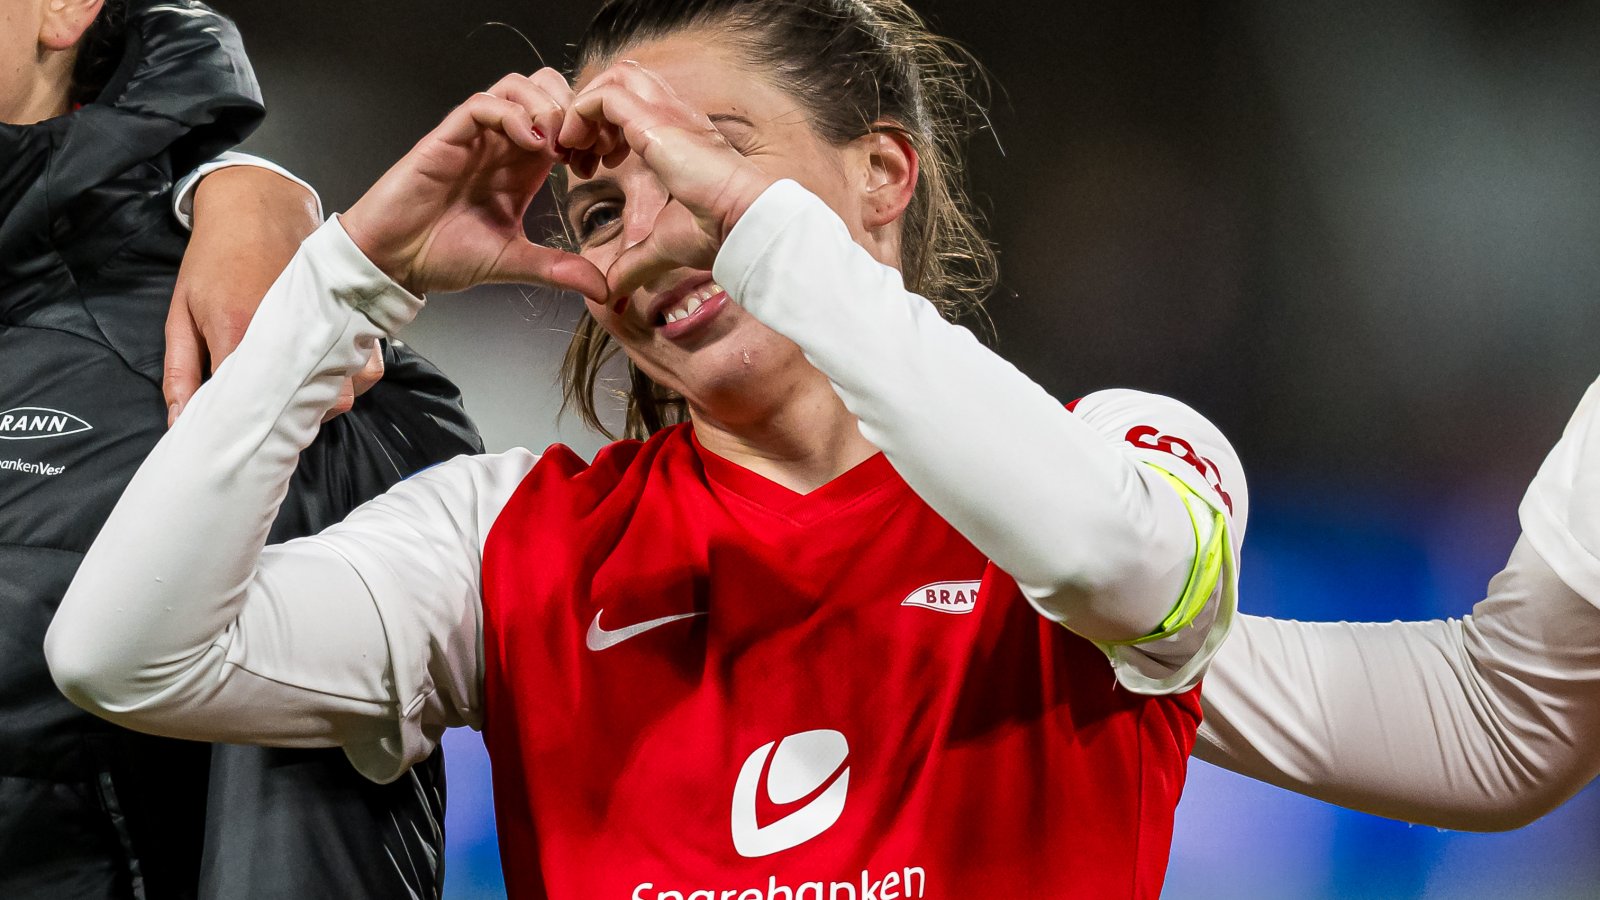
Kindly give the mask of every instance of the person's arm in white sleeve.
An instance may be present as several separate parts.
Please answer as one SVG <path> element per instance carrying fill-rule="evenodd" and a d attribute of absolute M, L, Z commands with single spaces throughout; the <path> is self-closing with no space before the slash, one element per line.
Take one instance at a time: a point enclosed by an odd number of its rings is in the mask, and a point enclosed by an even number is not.
<path fill-rule="evenodd" d="M 1307 623 L 1243 616 L 1234 635 L 1215 659 L 1202 696 L 1205 716 L 1195 754 L 1211 763 L 1340 805 L 1423 824 L 1469 830 L 1500 830 L 1522 826 L 1555 808 L 1600 774 L 1600 567 L 1591 549 L 1600 511 L 1600 486 L 1588 473 L 1600 459 L 1600 446 L 1592 438 L 1599 385 L 1590 391 L 1528 492 L 1522 506 L 1523 537 L 1470 616 L 1460 620 L 1376 623 Z"/>
<path fill-rule="evenodd" d="M 1119 657 L 1158 656 L 1168 665 L 1154 677 L 1118 669 L 1127 686 L 1151 693 L 1192 687 L 1232 615 L 1211 597 L 1232 596 L 1236 551 L 1246 521 L 1244 482 L 1234 453 L 1214 427 L 1179 402 L 1130 391 L 1110 391 L 1084 398 L 1075 414 L 1016 368 L 981 345 L 968 330 L 944 320 L 929 301 L 905 289 L 900 272 L 873 259 L 823 202 L 795 183 L 781 180 L 766 190 L 743 214 L 718 253 L 713 273 L 732 298 L 768 326 L 797 343 L 814 365 L 826 374 L 870 441 L 884 452 L 915 491 L 1016 581 L 1040 613 L 1107 647 L 1142 638 L 1163 638 Z"/>
<path fill-rule="evenodd" d="M 244 340 L 140 468 L 87 555 L 47 634 L 46 651 L 56 682 L 71 700 L 121 725 L 185 738 L 312 746 L 341 745 L 367 776 L 387 780 L 427 753 L 445 726 L 476 723 L 480 674 L 480 543 L 502 504 L 533 464 L 527 452 L 453 461 L 404 482 L 322 534 L 262 549 L 302 449 L 310 443 L 346 376 L 365 361 L 373 341 L 408 321 L 422 304 L 368 263 L 335 220 L 310 237 L 269 293 Z"/>
<path fill-rule="evenodd" d="M 1600 772 L 1600 612 L 1564 584 L 1524 538 L 1471 616 L 1459 620 L 1377 623 L 1306 623 L 1240 615 L 1232 635 L 1213 661 L 1201 695 L 1204 717 L 1195 756 L 1254 778 L 1353 809 L 1436 827 L 1483 831 L 1518 828 L 1560 805 Z"/>

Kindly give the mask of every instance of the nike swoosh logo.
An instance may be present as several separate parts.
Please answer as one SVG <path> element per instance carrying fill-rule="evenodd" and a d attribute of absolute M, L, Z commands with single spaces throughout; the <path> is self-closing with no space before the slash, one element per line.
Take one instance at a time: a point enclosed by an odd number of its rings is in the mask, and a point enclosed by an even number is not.
<path fill-rule="evenodd" d="M 603 609 L 596 614 L 587 632 L 586 645 L 589 650 L 598 652 L 609 648 L 654 629 L 671 623 L 708 614 L 704 612 L 694 612 L 672 615 L 650 620 L 614 630 L 606 630 L 599 624 Z"/>

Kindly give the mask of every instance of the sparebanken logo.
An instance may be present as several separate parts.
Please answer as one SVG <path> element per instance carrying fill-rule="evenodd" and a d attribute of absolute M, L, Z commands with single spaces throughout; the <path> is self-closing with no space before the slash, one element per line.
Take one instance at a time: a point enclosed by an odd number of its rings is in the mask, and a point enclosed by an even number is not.
<path fill-rule="evenodd" d="M 911 592 L 902 602 L 901 606 L 916 606 L 950 614 L 969 614 L 975 607 L 982 581 L 947 581 L 924 585 Z"/>
<path fill-rule="evenodd" d="M 735 785 L 732 803 L 732 839 L 739 855 L 754 859 L 789 849 L 820 835 L 838 821 L 843 811 L 849 784 L 850 769 L 845 763 L 849 753 L 848 742 L 842 733 L 832 730 L 815 730 L 794 734 L 759 747 L 743 764 Z"/>
<path fill-rule="evenodd" d="M 0 440 L 31 440 L 58 437 L 92 430 L 91 425 L 75 415 L 54 409 L 33 407 L 19 407 L 0 412 Z"/>

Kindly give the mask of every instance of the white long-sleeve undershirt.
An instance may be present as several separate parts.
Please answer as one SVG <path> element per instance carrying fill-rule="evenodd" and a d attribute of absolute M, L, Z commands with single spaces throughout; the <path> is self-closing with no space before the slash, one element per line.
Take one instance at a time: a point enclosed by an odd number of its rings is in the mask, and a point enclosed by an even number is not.
<path fill-rule="evenodd" d="M 1592 475 L 1600 461 L 1599 381 L 1589 391 L 1525 496 L 1521 511 L 1524 535 L 1469 617 L 1441 621 L 1373 623 L 1306 623 L 1240 616 L 1233 636 L 1214 660 L 1202 696 L 1206 716 L 1194 753 L 1209 762 L 1340 805 L 1423 824 L 1467 830 L 1501 830 L 1526 824 L 1565 801 L 1600 773 L 1600 567 L 1593 550 L 1600 527 L 1600 482 Z"/>
<path fill-rule="evenodd" d="M 265 299 L 245 338 L 143 465 L 87 555 L 46 639 L 56 681 L 73 700 L 126 726 L 188 738 L 343 747 L 365 775 L 386 781 L 429 752 L 445 726 L 478 724 L 483 671 L 479 572 L 482 544 L 502 506 L 536 461 L 527 451 L 454 460 L 404 482 L 322 534 L 262 549 L 300 451 L 310 443 L 343 378 L 363 364 L 372 341 L 405 325 L 422 305 L 366 261 L 335 220 L 312 236 Z M 1183 433 L 1221 468 L 1239 506 L 1230 538 L 1243 532 L 1244 485 L 1231 451 L 1215 430 L 1183 405 L 1126 391 L 1097 401 L 1111 433 L 1089 426 L 902 287 L 897 272 L 870 259 L 822 202 L 789 181 L 765 193 L 739 223 L 717 260 L 716 273 L 735 301 L 807 352 L 914 489 L 1019 582 L 1042 612 L 1076 627 L 1075 616 L 1120 638 L 1147 633 L 1168 614 L 1186 586 L 1198 539 L 1210 534 L 1209 506 L 1223 504 L 1205 476 L 1166 450 L 1129 446 L 1120 435 L 1135 411 Z M 1206 617 L 1163 642 L 1114 650 L 1123 682 L 1158 693 L 1195 681 L 1231 612 L 1233 574 L 1228 572 Z M 1167 469 L 1192 489 L 1181 495 L 1152 465 Z"/>

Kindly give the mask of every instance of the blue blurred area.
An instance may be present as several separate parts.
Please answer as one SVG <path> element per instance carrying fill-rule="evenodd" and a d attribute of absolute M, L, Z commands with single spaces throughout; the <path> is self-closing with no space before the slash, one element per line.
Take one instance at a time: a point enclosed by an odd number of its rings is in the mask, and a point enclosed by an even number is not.
<path fill-rule="evenodd" d="M 1358 898 L 1543 899 L 1600 897 L 1600 790 L 1593 786 L 1533 826 L 1506 834 L 1466 834 L 1410 825 L 1347 811 L 1195 762 L 1179 809 L 1165 897 L 1171 900 Z M 1517 487 L 1451 488 L 1446 493 L 1426 493 L 1402 486 L 1356 489 L 1304 484 L 1256 486 L 1243 570 L 1241 603 L 1249 612 L 1290 618 L 1376 620 L 1433 618 L 1466 614 L 1507 555 L 1517 535 Z"/>
<path fill-rule="evenodd" d="M 496 837 L 488 756 L 478 732 L 458 728 L 446 732 L 444 743 L 446 754 L 448 794 L 446 817 L 446 873 L 444 897 L 448 900 L 482 900 L 505 897 Z"/>
<path fill-rule="evenodd" d="M 1180 806 L 1166 896 L 1172 900 L 1308 900 L 1339 897 L 1554 900 L 1600 896 L 1600 789 L 1589 788 L 1552 816 L 1516 833 L 1486 835 L 1445 832 L 1345 811 L 1195 762 Z M 1252 613 L 1294 618 L 1378 620 L 1429 618 L 1466 613 L 1505 558 L 1517 535 L 1517 485 L 1423 489 L 1409 484 L 1355 487 L 1304 480 L 1254 486 L 1244 564 L 1242 606 Z M 458 730 L 447 737 L 450 785 L 446 898 L 462 900 L 503 896 L 490 802 L 487 761 L 476 733 Z"/>

